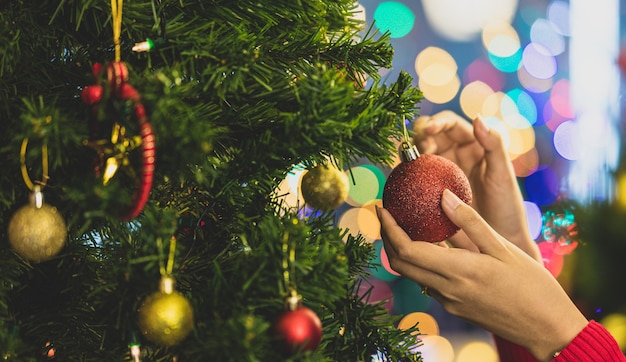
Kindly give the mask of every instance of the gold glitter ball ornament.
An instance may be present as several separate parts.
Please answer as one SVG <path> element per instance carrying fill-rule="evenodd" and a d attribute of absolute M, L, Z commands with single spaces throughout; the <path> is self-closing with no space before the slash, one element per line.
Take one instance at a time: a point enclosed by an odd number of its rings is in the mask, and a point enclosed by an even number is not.
<path fill-rule="evenodd" d="M 324 165 L 319 165 L 309 170 L 302 176 L 301 185 L 301 189 L 305 202 L 312 207 L 324 211 L 329 211 L 341 205 L 347 198 L 349 190 L 349 185 L 348 176 L 343 172 L 332 166 Z"/>
<path fill-rule="evenodd" d="M 174 283 L 173 278 L 169 277 L 163 277 L 160 286 L 160 290 L 148 296 L 143 302 L 138 311 L 138 322 L 141 333 L 150 341 L 157 344 L 167 346 L 173 346 L 185 339 L 194 326 L 194 316 L 193 309 L 188 299 L 173 289 Z"/>
<path fill-rule="evenodd" d="M 9 223 L 8 232 L 8 236 L 10 244 L 15 251 L 23 257 L 33 262 L 37 263 L 51 259 L 61 251 L 65 244 L 67 235 L 67 230 L 65 222 L 56 208 L 43 203 L 41 194 L 35 194 L 30 203 L 23 206 L 13 215 Z M 32 200 L 38 198 L 38 203 Z"/>

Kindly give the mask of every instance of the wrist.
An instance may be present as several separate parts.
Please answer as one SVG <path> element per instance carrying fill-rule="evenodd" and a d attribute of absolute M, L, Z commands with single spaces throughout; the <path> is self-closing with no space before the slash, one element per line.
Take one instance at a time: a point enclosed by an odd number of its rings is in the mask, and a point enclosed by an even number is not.
<path fill-rule="evenodd" d="M 576 321 L 563 323 L 563 328 L 555 330 L 550 338 L 545 338 L 528 348 L 532 355 L 540 361 L 551 361 L 559 356 L 561 353 L 576 337 L 588 324 L 588 320 L 581 315 Z M 547 333 L 545 337 L 550 337 Z"/>

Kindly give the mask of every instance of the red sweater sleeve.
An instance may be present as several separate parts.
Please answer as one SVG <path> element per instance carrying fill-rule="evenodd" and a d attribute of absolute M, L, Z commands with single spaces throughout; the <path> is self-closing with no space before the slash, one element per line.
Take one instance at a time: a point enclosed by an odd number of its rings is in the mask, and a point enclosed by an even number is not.
<path fill-rule="evenodd" d="M 553 362 L 593 362 L 597 361 L 612 362 L 625 362 L 626 358 L 620 349 L 617 343 L 610 333 L 601 325 L 594 321 L 590 321 L 588 325 L 563 349 L 558 356 L 553 359 Z M 538 361 L 524 348 L 494 335 L 495 343 L 501 362 L 534 362 Z"/>
<path fill-rule="evenodd" d="M 601 325 L 594 321 L 590 321 L 590 323 L 562 350 L 558 356 L 553 359 L 554 362 L 585 361 L 604 361 L 609 362 L 626 361 L 626 358 L 620 349 L 617 343 L 611 334 Z"/>

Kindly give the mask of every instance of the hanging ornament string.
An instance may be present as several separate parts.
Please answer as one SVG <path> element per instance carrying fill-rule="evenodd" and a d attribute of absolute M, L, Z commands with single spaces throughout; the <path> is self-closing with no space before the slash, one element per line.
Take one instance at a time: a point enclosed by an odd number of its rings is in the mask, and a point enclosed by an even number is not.
<path fill-rule="evenodd" d="M 403 118 L 402 123 L 403 128 L 404 142 L 408 144 L 409 142 L 410 144 L 410 138 L 409 133 L 407 127 L 407 123 L 405 118 Z"/>
<path fill-rule="evenodd" d="M 112 19 L 113 31 L 113 38 L 115 50 L 115 61 L 118 62 L 121 60 L 121 40 L 120 42 L 121 34 L 122 20 L 123 0 L 111 0 Z"/>
<path fill-rule="evenodd" d="M 416 146 L 412 144 L 409 133 L 407 127 L 407 123 L 405 118 L 403 118 L 402 123 L 404 140 L 401 145 L 400 156 L 402 161 L 410 161 L 415 160 L 421 156 Z"/>
<path fill-rule="evenodd" d="M 28 171 L 26 164 L 26 154 L 29 140 L 27 136 L 22 142 L 20 153 L 20 166 L 22 177 L 26 185 L 29 190 L 34 191 L 35 187 L 35 183 L 31 179 L 29 176 Z M 48 174 L 48 152 L 47 143 L 44 141 L 42 145 L 42 180 L 35 182 L 43 188 L 46 184 L 49 177 Z"/>
<path fill-rule="evenodd" d="M 167 259 L 167 262 L 165 262 L 163 252 L 163 245 L 161 237 L 157 238 L 157 243 L 159 254 L 159 267 L 161 276 L 169 276 L 172 274 L 173 270 L 175 255 L 176 243 L 176 239 L 173 235 L 170 240 L 169 251 Z"/>
<path fill-rule="evenodd" d="M 283 274 L 283 278 L 285 290 L 292 294 L 296 291 L 295 274 L 295 246 L 294 241 L 290 242 L 289 237 L 289 232 L 285 231 L 283 235 L 282 244 L 282 250 L 283 258 L 282 262 Z"/>

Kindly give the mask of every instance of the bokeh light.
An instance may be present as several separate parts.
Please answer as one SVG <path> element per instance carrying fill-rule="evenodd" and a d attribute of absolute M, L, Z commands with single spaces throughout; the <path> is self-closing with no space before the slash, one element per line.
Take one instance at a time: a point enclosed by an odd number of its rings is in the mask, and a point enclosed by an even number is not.
<path fill-rule="evenodd" d="M 537 118 L 537 108 L 535 103 L 531 96 L 523 90 L 519 88 L 514 88 L 506 93 L 516 106 L 518 112 L 532 125 L 536 124 Z"/>
<path fill-rule="evenodd" d="M 357 3 L 355 8 L 352 12 L 352 18 L 358 21 L 365 23 L 367 19 L 366 13 L 366 9 L 362 4 L 358 3 Z"/>
<path fill-rule="evenodd" d="M 518 177 L 525 177 L 535 172 L 539 165 L 539 153 L 536 147 L 534 147 L 527 152 L 520 155 L 515 155 L 515 157 L 512 161 L 514 169 L 515 175 Z"/>
<path fill-rule="evenodd" d="M 556 60 L 542 44 L 531 42 L 524 47 L 522 58 L 522 62 L 524 67 L 527 71 L 530 74 L 534 77 L 540 79 L 549 79 L 556 75 L 557 69 L 557 64 Z"/>
<path fill-rule="evenodd" d="M 424 361 L 453 362 L 455 357 L 453 346 L 447 338 L 437 335 L 424 335 L 417 338 L 422 341 L 422 345 L 416 348 L 417 351 L 421 352 L 421 356 Z"/>
<path fill-rule="evenodd" d="M 365 164 L 351 168 L 349 175 L 349 192 L 346 202 L 353 206 L 360 206 L 375 199 L 381 199 L 385 181 L 385 176 L 381 170 L 373 165 L 369 164 Z"/>
<path fill-rule="evenodd" d="M 571 121 L 567 121 L 560 124 L 557 128 L 554 133 L 554 146 L 559 155 L 564 158 L 570 160 L 574 160 L 578 159 L 581 146 L 571 141 L 576 137 L 576 126 L 575 122 Z"/>
<path fill-rule="evenodd" d="M 417 326 L 419 330 L 417 332 L 422 335 L 439 335 L 440 331 L 439 326 L 435 318 L 431 315 L 425 312 L 413 312 L 405 315 L 399 322 L 397 327 L 401 330 L 405 330 Z"/>
<path fill-rule="evenodd" d="M 488 60 L 481 57 L 474 60 L 468 65 L 463 73 L 463 83 L 467 85 L 471 84 L 472 82 L 479 81 L 485 84 L 493 91 L 501 91 L 505 83 L 505 76 L 493 66 Z"/>
<path fill-rule="evenodd" d="M 505 93 L 501 92 L 494 92 L 488 96 L 485 100 L 483 104 L 481 115 L 487 118 L 491 117 L 496 118 L 500 121 L 502 119 L 501 106 L 502 106 L 504 97 L 507 97 Z"/>
<path fill-rule="evenodd" d="M 622 209 L 626 209 L 626 173 L 622 172 L 620 172 L 617 176 L 617 187 L 616 194 L 617 192 L 616 199 L 617 203 Z"/>
<path fill-rule="evenodd" d="M 376 205 L 382 208 L 382 202 L 379 198 L 366 204 L 362 207 L 358 209 L 359 211 L 357 215 L 358 221 L 358 225 L 360 233 L 368 240 L 376 239 L 380 239 L 380 223 L 375 210 Z"/>
<path fill-rule="evenodd" d="M 522 50 L 520 49 L 510 56 L 505 57 L 501 57 L 491 53 L 488 54 L 489 59 L 493 66 L 499 70 L 506 73 L 516 72 L 521 65 L 522 59 Z"/>
<path fill-rule="evenodd" d="M 456 74 L 457 68 L 457 64 L 454 58 L 445 50 L 438 47 L 430 46 L 420 51 L 415 60 L 415 70 L 418 76 L 422 76 L 427 69 L 433 65 L 446 70 L 446 73 L 452 74 Z M 429 82 L 434 81 L 437 83 L 446 83 L 444 82 L 437 82 L 436 79 L 428 80 Z M 446 74 L 447 79 L 453 78 Z"/>
<path fill-rule="evenodd" d="M 425 98 L 433 103 L 437 104 L 441 104 L 449 102 L 456 96 L 460 87 L 461 83 L 459 77 L 455 74 L 448 83 L 441 85 L 436 85 L 431 83 L 427 83 L 420 78 L 419 82 L 419 86 Z"/>
<path fill-rule="evenodd" d="M 543 219 L 541 210 L 537 204 L 528 201 L 524 201 L 524 204 L 529 232 L 531 236 L 535 241 L 541 234 L 543 223 L 542 219 Z"/>
<path fill-rule="evenodd" d="M 351 208 L 345 211 L 339 216 L 338 227 L 348 231 L 348 234 L 355 236 L 361 234 L 367 242 L 373 242 L 378 239 L 380 239 L 380 222 L 379 222 L 372 205 L 369 207 Z M 344 241 L 347 240 L 348 235 L 344 236 Z"/>
<path fill-rule="evenodd" d="M 541 206 L 552 204 L 557 199 L 559 192 L 559 184 L 560 186 L 559 178 L 555 171 L 551 168 L 546 166 L 542 166 L 537 171 L 525 178 L 524 184 L 529 201 L 531 201 Z"/>
<path fill-rule="evenodd" d="M 551 89 L 553 82 L 553 78 L 543 79 L 539 79 L 533 76 L 523 67 L 519 67 L 517 71 L 517 76 L 520 83 L 524 88 L 530 92 L 537 93 L 543 93 Z"/>
<path fill-rule="evenodd" d="M 508 150 L 512 158 L 514 159 L 521 155 L 526 153 L 534 147 L 535 143 L 535 133 L 529 122 L 520 114 L 512 115 L 505 118 L 505 122 L 509 128 L 509 136 L 510 138 Z"/>
<path fill-rule="evenodd" d="M 440 48 L 431 46 L 426 48 L 419 53 L 415 60 L 415 70 L 419 78 L 418 85 L 422 92 L 425 98 L 434 103 L 439 104 L 448 102 L 454 98 L 458 92 L 461 82 L 457 72 L 458 67 L 456 62 L 452 56 L 446 51 Z"/>
<path fill-rule="evenodd" d="M 547 10 L 547 16 L 549 20 L 554 28 L 556 32 L 562 35 L 567 36 L 571 35 L 570 26 L 570 20 L 569 3 L 565 1 L 557 0 L 550 3 Z"/>
<path fill-rule="evenodd" d="M 400 38 L 406 36 L 414 28 L 415 16 L 409 7 L 400 2 L 390 1 L 386 1 L 379 4 L 374 13 L 375 25 L 383 32 L 390 31 L 390 38 Z"/>
<path fill-rule="evenodd" d="M 482 42 L 485 49 L 491 54 L 498 57 L 505 58 L 512 56 L 519 51 L 521 45 L 520 42 L 519 36 L 516 31 L 508 22 L 499 21 L 495 21 L 484 25 L 482 32 Z"/>
<path fill-rule="evenodd" d="M 380 280 L 387 281 L 392 281 L 398 279 L 400 275 L 392 269 L 390 268 L 388 258 L 384 249 L 382 240 L 378 240 L 373 243 L 375 250 L 375 258 L 371 262 L 370 271 L 373 276 Z"/>
<path fill-rule="evenodd" d="M 563 269 L 564 262 L 564 258 L 563 254 L 555 253 L 555 243 L 547 242 L 544 241 L 537 244 L 540 251 L 542 257 L 543 263 L 546 268 L 555 278 L 559 276 Z"/>
<path fill-rule="evenodd" d="M 465 86 L 461 92 L 459 101 L 461 108 L 466 116 L 471 119 L 475 118 L 481 113 L 484 102 L 490 95 L 494 93 L 490 86 L 483 82 L 478 80 L 472 82 Z"/>
<path fill-rule="evenodd" d="M 392 269 L 389 260 L 388 256 L 384 247 L 381 247 L 380 253 L 380 257 L 381 263 L 383 267 L 388 273 L 397 277 L 401 276 L 399 273 Z"/>
<path fill-rule="evenodd" d="M 280 202 L 281 201 L 286 208 L 297 208 L 303 206 L 301 200 L 303 200 L 299 185 L 303 174 L 306 169 L 303 165 L 296 165 L 291 170 L 279 184 L 274 193 Z"/>
<path fill-rule="evenodd" d="M 384 308 L 391 312 L 393 304 L 391 287 L 388 283 L 374 277 L 368 277 L 370 278 L 360 280 L 359 288 L 357 292 L 357 295 L 362 298 L 368 303 L 373 305 L 384 301 Z"/>
<path fill-rule="evenodd" d="M 559 33 L 551 22 L 545 19 L 537 19 L 533 24 L 530 31 L 530 38 L 533 43 L 541 45 L 550 55 L 555 56 L 564 52 L 565 48 L 565 40 L 561 34 Z"/>
<path fill-rule="evenodd" d="M 476 0 L 472 1 L 460 0 L 422 0 L 425 15 L 430 25 L 439 35 L 451 40 L 458 41 L 468 41 L 478 36 L 485 24 L 496 21 L 500 21 L 510 23 L 514 17 L 518 2 L 517 0 Z"/>
<path fill-rule="evenodd" d="M 544 105 L 543 113 L 543 117 L 546 125 L 551 131 L 555 131 L 558 126 L 562 123 L 570 119 L 562 115 L 555 111 L 552 105 L 551 100 Z"/>
<path fill-rule="evenodd" d="M 485 362 L 498 362 L 499 358 L 497 353 L 493 346 L 483 341 L 471 341 L 459 349 L 455 362 L 474 362 L 478 361 Z"/>
<path fill-rule="evenodd" d="M 550 104 L 557 113 L 563 117 L 567 118 L 571 118 L 575 116 L 570 101 L 570 82 L 566 79 L 561 79 L 554 84 L 550 92 Z"/>
<path fill-rule="evenodd" d="M 619 313 L 613 313 L 606 316 L 599 321 L 611 334 L 615 339 L 619 346 L 623 352 L 626 348 L 626 315 Z"/>

